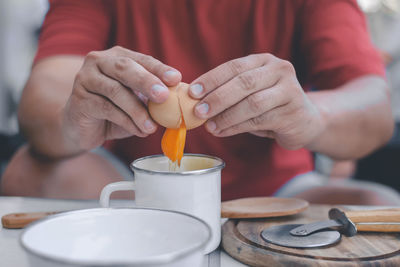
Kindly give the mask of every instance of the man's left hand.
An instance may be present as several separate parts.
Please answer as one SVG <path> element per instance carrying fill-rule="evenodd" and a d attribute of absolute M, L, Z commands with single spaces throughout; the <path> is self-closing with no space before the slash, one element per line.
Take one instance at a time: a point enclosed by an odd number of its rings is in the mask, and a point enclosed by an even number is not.
<path fill-rule="evenodd" d="M 209 132 L 218 137 L 223 137 L 248 132 L 259 136 L 273 138 L 283 147 L 289 149 L 297 149 L 305 146 L 323 132 L 325 125 L 322 117 L 318 109 L 310 100 L 298 82 L 294 68 L 290 62 L 278 58 L 270 54 L 255 54 L 227 62 L 204 74 L 192 82 L 190 93 L 192 97 L 201 99 L 200 103 L 195 107 L 195 113 L 199 118 L 208 119 L 206 127 Z"/>

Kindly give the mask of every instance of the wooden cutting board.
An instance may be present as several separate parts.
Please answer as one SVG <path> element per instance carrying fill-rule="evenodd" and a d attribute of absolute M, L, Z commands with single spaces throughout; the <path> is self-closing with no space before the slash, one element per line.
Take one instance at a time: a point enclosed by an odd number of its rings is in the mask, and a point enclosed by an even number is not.
<path fill-rule="evenodd" d="M 230 220 L 225 223 L 222 228 L 222 245 L 225 251 L 233 257 L 246 264 L 253 266 L 367 266 L 400 266 L 400 234 L 370 233 L 359 233 L 353 237 L 342 236 L 342 240 L 338 244 L 323 248 L 303 249 L 287 248 L 271 244 L 263 240 L 260 235 L 262 230 L 274 225 L 300 223 L 306 223 L 328 219 L 328 212 L 331 206 L 319 205 L 311 205 L 307 210 L 299 214 L 290 216 L 262 219 Z"/>

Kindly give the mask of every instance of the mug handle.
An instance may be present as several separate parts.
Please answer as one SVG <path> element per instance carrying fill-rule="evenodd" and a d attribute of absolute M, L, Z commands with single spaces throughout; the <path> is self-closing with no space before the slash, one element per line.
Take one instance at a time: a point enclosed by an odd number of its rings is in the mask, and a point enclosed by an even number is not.
<path fill-rule="evenodd" d="M 102 190 L 100 196 L 100 206 L 103 207 L 109 207 L 110 197 L 111 194 L 116 191 L 135 191 L 136 189 L 135 182 L 133 181 L 121 181 L 119 182 L 111 183 L 105 186 Z"/>

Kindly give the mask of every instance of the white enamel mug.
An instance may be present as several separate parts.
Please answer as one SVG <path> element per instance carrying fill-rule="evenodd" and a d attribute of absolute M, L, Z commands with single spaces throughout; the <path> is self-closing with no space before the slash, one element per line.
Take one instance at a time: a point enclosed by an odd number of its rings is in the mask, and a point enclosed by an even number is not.
<path fill-rule="evenodd" d="M 169 163 L 168 158 L 162 155 L 149 156 L 135 160 L 130 166 L 134 173 L 135 181 L 127 181 L 112 183 L 104 187 L 101 193 L 100 200 L 100 204 L 104 207 L 108 207 L 111 193 L 116 191 L 127 190 L 135 191 L 135 204 L 137 207 L 152 208 L 177 211 L 186 213 L 197 217 L 205 221 L 211 228 L 212 236 L 210 241 L 205 248 L 205 254 L 209 253 L 218 247 L 221 239 L 221 226 L 220 222 L 221 204 L 221 171 L 225 164 L 221 159 L 210 156 L 198 154 L 185 154 L 181 162 L 181 169 L 177 172 L 173 172 L 169 171 Z"/>

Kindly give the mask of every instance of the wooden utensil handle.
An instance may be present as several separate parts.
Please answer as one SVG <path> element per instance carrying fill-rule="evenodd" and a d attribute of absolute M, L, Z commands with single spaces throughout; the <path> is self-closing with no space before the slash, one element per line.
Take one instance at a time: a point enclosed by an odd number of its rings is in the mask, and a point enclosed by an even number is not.
<path fill-rule="evenodd" d="M 2 218 L 2 224 L 4 228 L 14 229 L 18 229 L 23 228 L 27 225 L 32 222 L 53 214 L 58 213 L 56 212 L 34 212 L 30 213 L 15 213 L 4 215 Z"/>
<path fill-rule="evenodd" d="M 374 210 L 346 211 L 345 213 L 348 218 L 354 223 L 358 223 L 377 222 L 385 222 L 390 223 L 388 222 L 399 223 L 400 221 L 400 209 L 398 208 L 394 208 L 392 209 Z"/>
<path fill-rule="evenodd" d="M 356 224 L 357 231 L 362 232 L 400 232 L 400 224 Z"/>

